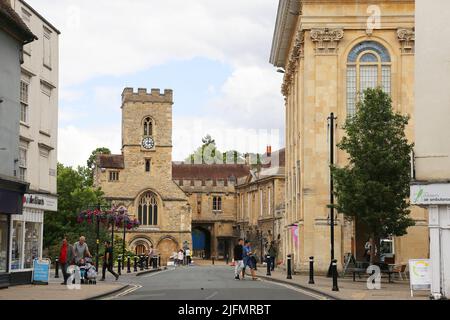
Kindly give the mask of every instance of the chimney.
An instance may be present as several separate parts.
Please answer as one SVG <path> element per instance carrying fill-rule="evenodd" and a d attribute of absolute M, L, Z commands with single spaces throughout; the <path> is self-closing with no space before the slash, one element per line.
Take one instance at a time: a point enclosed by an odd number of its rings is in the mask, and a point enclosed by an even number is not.
<path fill-rule="evenodd" d="M 271 157 L 272 153 L 272 148 L 270 145 L 268 146 L 267 147 L 266 153 L 267 157 Z"/>

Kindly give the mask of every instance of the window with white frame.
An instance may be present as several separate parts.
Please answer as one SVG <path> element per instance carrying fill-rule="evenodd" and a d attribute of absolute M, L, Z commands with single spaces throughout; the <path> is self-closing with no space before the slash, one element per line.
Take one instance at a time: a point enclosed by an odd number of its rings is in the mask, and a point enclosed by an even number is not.
<path fill-rule="evenodd" d="M 51 46 L 51 33 L 52 33 L 48 28 L 44 27 L 43 34 L 43 49 L 44 53 L 43 58 L 43 65 L 49 68 L 51 68 L 52 67 L 51 62 L 52 57 Z"/>
<path fill-rule="evenodd" d="M 268 202 L 268 214 L 271 215 L 272 215 L 271 200 L 271 189 L 269 186 L 268 191 L 268 198 L 267 196 Z"/>
<path fill-rule="evenodd" d="M 27 159 L 28 143 L 22 141 L 20 142 L 19 153 L 19 179 L 22 181 L 26 181 L 27 177 Z"/>
<path fill-rule="evenodd" d="M 222 197 L 218 196 L 214 196 L 213 199 L 213 211 L 222 211 Z"/>
<path fill-rule="evenodd" d="M 24 123 L 28 123 L 29 119 L 28 113 L 29 103 L 29 92 L 30 78 L 22 74 L 22 78 L 20 84 L 20 104 L 21 106 L 20 121 Z"/>
<path fill-rule="evenodd" d="M 22 7 L 21 17 L 27 26 L 30 26 L 31 20 L 31 13 L 30 13 L 26 10 L 23 8 Z M 27 44 L 23 46 L 23 52 L 29 55 L 31 54 L 31 44 Z"/>
<path fill-rule="evenodd" d="M 355 46 L 349 54 L 347 64 L 347 117 L 353 117 L 356 113 L 358 102 L 362 100 L 364 91 L 369 88 L 375 88 L 380 87 L 386 94 L 391 94 L 391 59 L 388 51 L 384 46 L 377 42 L 373 41 L 365 41 Z"/>
<path fill-rule="evenodd" d="M 264 216 L 263 215 L 263 192 L 261 189 L 259 193 L 260 195 L 260 217 Z"/>

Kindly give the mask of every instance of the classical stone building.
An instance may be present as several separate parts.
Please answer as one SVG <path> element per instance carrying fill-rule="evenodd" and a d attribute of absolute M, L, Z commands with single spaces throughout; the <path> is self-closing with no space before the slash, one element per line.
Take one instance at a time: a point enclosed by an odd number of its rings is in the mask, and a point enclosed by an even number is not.
<path fill-rule="evenodd" d="M 344 134 L 342 127 L 346 118 L 355 113 L 356 103 L 364 89 L 378 86 L 391 95 L 395 110 L 412 117 L 406 133 L 410 141 L 414 141 L 414 24 L 415 4 L 413 0 L 368 1 L 364 0 L 346 1 L 280 0 L 271 55 L 271 63 L 285 73 L 282 89 L 286 103 L 286 223 L 289 227 L 284 230 L 288 253 L 293 253 L 296 268 L 306 267 L 310 256 L 315 256 L 318 269 L 326 271 L 330 262 L 330 230 L 328 206 L 330 189 L 329 156 L 329 130 L 327 119 L 332 112 L 337 116 L 337 129 L 335 141 L 340 141 Z M 417 226 L 408 229 L 408 235 L 400 238 L 384 239 L 382 244 L 387 258 L 396 263 L 405 263 L 412 258 L 428 258 L 427 214 L 425 210 L 414 207 L 411 212 Z M 345 253 L 352 253 L 361 260 L 367 235 L 362 225 L 355 221 L 348 221 L 341 215 L 337 215 L 335 242 L 336 246 L 335 257 L 342 263 Z M 336 149 L 336 163 L 340 166 L 345 165 L 347 157 L 342 151 Z M 297 228 L 298 236 L 293 236 L 292 228 Z"/>
<path fill-rule="evenodd" d="M 237 196 L 235 188 L 238 179 L 248 174 L 250 169 L 247 165 L 241 164 L 180 164 L 174 163 L 172 169 L 174 180 L 186 194 L 192 211 L 192 244 L 194 257 L 224 259 L 227 255 L 231 258 L 234 243 L 238 236 L 236 228 L 237 210 Z"/>
<path fill-rule="evenodd" d="M 271 241 L 275 241 L 278 252 L 278 261 L 283 260 L 285 251 L 284 244 L 282 237 L 285 227 L 284 211 L 285 197 L 285 150 L 283 149 L 272 153 L 269 147 L 265 156 L 262 161 L 263 165 L 259 168 L 255 168 L 244 177 L 238 180 L 236 191 L 238 199 L 237 212 L 237 230 L 240 237 L 252 241 L 253 246 L 260 257 L 265 255 Z"/>
<path fill-rule="evenodd" d="M 146 89 L 140 89 L 136 92 L 127 87 L 122 93 L 122 155 L 98 155 L 94 177 L 95 185 L 100 187 L 112 205 L 125 208 L 141 222 L 141 227 L 127 233 L 126 238 L 129 249 L 138 253 L 144 253 L 152 245 L 161 255 L 164 264 L 172 253 L 188 245 L 193 251 L 194 256 L 204 258 L 216 257 L 221 258 L 231 254 L 233 243 L 237 237 L 235 229 L 236 215 L 236 201 L 235 186 L 237 179 L 248 174 L 250 168 L 244 164 L 195 165 L 172 162 L 172 116 L 173 94 L 171 90 L 165 90 L 162 95 L 158 89 L 152 89 L 150 94 Z"/>

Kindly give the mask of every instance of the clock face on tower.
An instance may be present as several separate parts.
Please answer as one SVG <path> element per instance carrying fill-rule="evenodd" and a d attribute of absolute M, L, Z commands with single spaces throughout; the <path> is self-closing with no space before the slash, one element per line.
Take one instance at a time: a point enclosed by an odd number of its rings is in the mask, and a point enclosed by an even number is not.
<path fill-rule="evenodd" d="M 145 137 L 142 141 L 142 146 L 146 149 L 148 150 L 153 148 L 155 145 L 153 138 L 149 137 Z"/>

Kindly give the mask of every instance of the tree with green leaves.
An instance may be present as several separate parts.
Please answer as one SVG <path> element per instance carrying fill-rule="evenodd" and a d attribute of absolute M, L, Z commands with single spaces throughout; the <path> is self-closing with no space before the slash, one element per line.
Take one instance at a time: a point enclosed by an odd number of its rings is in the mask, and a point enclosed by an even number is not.
<path fill-rule="evenodd" d="M 358 105 L 358 111 L 354 117 L 347 119 L 344 128 L 346 135 L 337 146 L 348 154 L 349 164 L 342 168 L 332 167 L 332 173 L 335 183 L 335 195 L 338 199 L 336 209 L 348 217 L 354 218 L 366 227 L 372 240 L 378 243 L 380 238 L 390 236 L 402 236 L 406 234 L 408 228 L 414 225 L 414 221 L 409 217 L 409 198 L 411 175 L 411 154 L 414 146 L 409 143 L 405 135 L 405 129 L 408 124 L 409 118 L 393 111 L 390 96 L 379 89 L 367 89 L 364 93 L 364 99 Z M 371 264 L 375 263 L 375 246 L 372 242 L 371 249 Z"/>
<path fill-rule="evenodd" d="M 86 236 L 87 241 L 89 248 L 94 248 L 96 239 L 96 228 L 94 223 L 90 225 L 80 224 L 77 221 L 78 213 L 89 206 L 93 206 L 99 203 L 103 204 L 103 191 L 93 187 L 91 177 L 86 172 L 87 167 L 78 167 L 76 170 L 71 167 L 67 167 L 62 164 L 58 163 L 57 168 L 58 209 L 58 212 L 49 212 L 45 214 L 43 247 L 48 250 L 51 257 L 57 255 L 63 236 L 66 235 L 71 243 L 77 241 L 80 235 Z M 107 235 L 105 230 L 101 230 L 101 239 L 107 239 Z"/>
<path fill-rule="evenodd" d="M 208 164 L 221 163 L 223 160 L 223 154 L 217 149 L 215 140 L 208 134 L 202 140 L 202 145 L 190 155 L 186 159 L 185 161 L 192 164 Z"/>
<path fill-rule="evenodd" d="M 85 176 L 88 180 L 87 182 L 91 185 L 93 184 L 93 178 L 96 160 L 98 155 L 101 154 L 110 155 L 111 153 L 110 149 L 109 149 L 105 147 L 100 147 L 92 151 L 92 152 L 87 161 L 87 166 L 85 167 L 79 167 L 78 170 L 81 174 Z"/>

